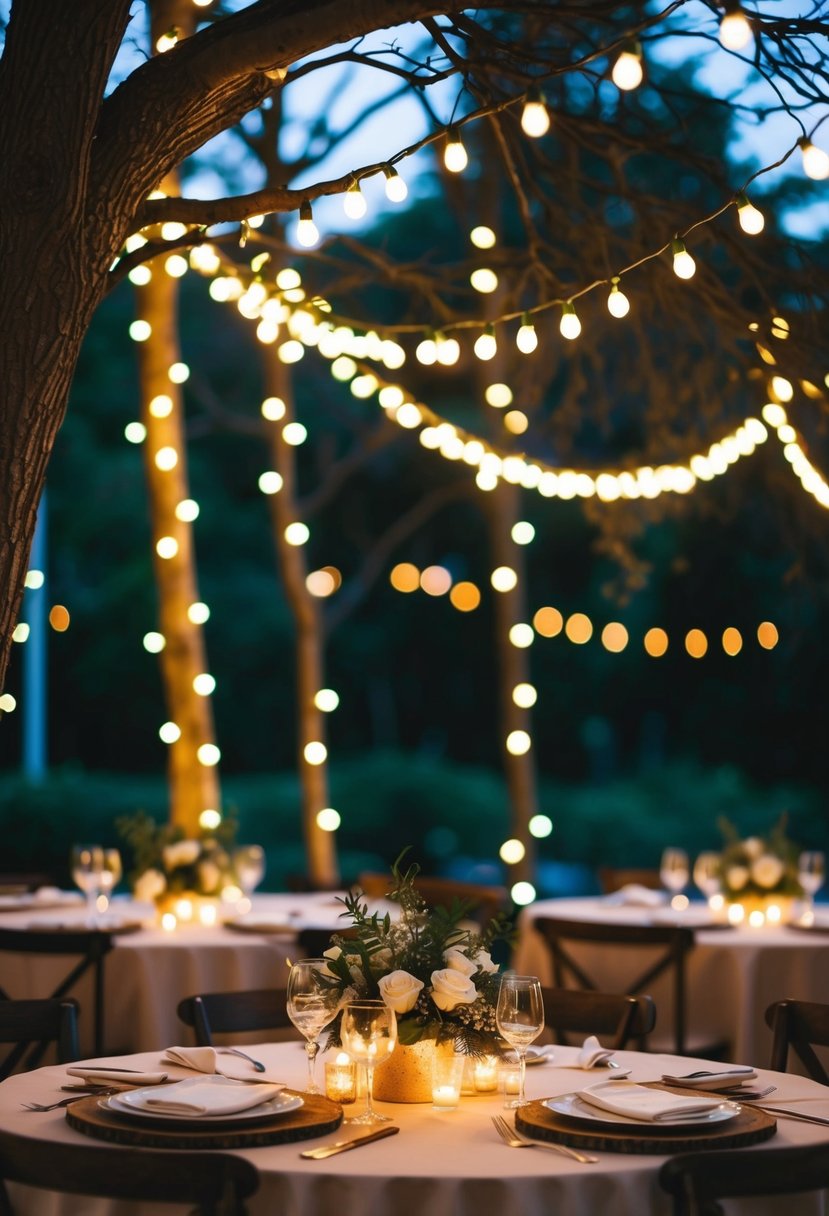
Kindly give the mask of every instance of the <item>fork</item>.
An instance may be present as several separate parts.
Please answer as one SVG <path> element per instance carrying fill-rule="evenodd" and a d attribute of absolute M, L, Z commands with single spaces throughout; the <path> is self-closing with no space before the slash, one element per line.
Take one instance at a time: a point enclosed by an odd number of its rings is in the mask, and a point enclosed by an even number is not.
<path fill-rule="evenodd" d="M 228 1047 L 222 1047 L 217 1050 L 223 1054 L 231 1054 L 242 1058 L 251 1063 L 255 1071 L 260 1072 L 265 1072 L 266 1068 L 263 1063 L 254 1059 L 246 1053 L 236 1048 Z"/>
<path fill-rule="evenodd" d="M 538 1142 L 525 1137 L 519 1132 L 510 1128 L 507 1122 L 500 1116 L 492 1116 L 492 1122 L 505 1144 L 512 1148 L 531 1148 L 546 1149 L 583 1163 L 596 1163 L 599 1159 L 563 1145 L 550 1142 Z"/>
<path fill-rule="evenodd" d="M 65 1108 L 71 1104 L 89 1096 L 104 1096 L 116 1093 L 121 1092 L 120 1088 L 102 1088 L 95 1089 L 92 1093 L 76 1094 L 48 1104 L 41 1104 L 33 1102 L 26 1103 L 22 1103 L 23 1108 L 30 1111 L 39 1112 L 46 1112 L 61 1108 Z"/>

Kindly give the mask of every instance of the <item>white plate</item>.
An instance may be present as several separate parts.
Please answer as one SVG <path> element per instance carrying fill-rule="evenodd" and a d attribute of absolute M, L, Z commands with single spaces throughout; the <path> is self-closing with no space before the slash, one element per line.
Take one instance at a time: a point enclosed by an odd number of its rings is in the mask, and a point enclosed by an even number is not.
<path fill-rule="evenodd" d="M 544 1100 L 544 1105 L 554 1112 L 577 1120 L 595 1122 L 610 1126 L 627 1127 L 634 1126 L 640 1129 L 656 1130 L 675 1127 L 696 1127 L 705 1126 L 730 1120 L 740 1113 L 740 1105 L 732 1102 L 724 1102 L 707 1112 L 700 1112 L 697 1117 L 684 1116 L 680 1118 L 653 1121 L 630 1118 L 596 1107 L 585 1101 L 575 1092 Z"/>
<path fill-rule="evenodd" d="M 525 1062 L 527 1066 L 545 1063 L 552 1058 L 553 1052 L 553 1047 L 528 1047 Z M 518 1063 L 518 1055 L 513 1051 L 509 1051 L 505 1053 L 505 1059 L 512 1063 Z"/>
<path fill-rule="evenodd" d="M 167 1122 L 196 1124 L 200 1126 L 244 1122 L 267 1119 L 282 1115 L 299 1108 L 304 1104 L 301 1096 L 288 1092 L 281 1094 L 258 1105 L 238 1112 L 213 1115 L 181 1114 L 159 1110 L 148 1110 L 131 1104 L 139 1094 L 153 1093 L 155 1086 L 148 1089 L 127 1091 L 100 1099 L 98 1104 L 100 1108 L 115 1114 Z"/>

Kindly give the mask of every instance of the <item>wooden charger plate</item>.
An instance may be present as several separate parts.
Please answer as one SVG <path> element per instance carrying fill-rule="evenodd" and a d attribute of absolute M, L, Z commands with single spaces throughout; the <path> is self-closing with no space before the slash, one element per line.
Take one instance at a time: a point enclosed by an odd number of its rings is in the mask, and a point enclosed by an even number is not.
<path fill-rule="evenodd" d="M 664 1155 L 679 1152 L 741 1147 L 764 1141 L 775 1134 L 777 1127 L 776 1120 L 770 1115 L 754 1107 L 743 1105 L 738 1115 L 724 1123 L 695 1125 L 682 1128 L 643 1124 L 639 1127 L 607 1126 L 577 1121 L 551 1110 L 539 1099 L 516 1110 L 515 1121 L 517 1129 L 534 1138 L 582 1148 L 633 1154 L 657 1153 Z M 657 1085 L 661 1089 L 687 1097 L 687 1091 Z"/>
<path fill-rule="evenodd" d="M 241 1125 L 234 1127 L 231 1121 L 216 1127 L 194 1128 L 192 1121 L 180 1129 L 168 1121 L 138 1120 L 101 1107 L 99 1096 L 93 1095 L 79 1100 L 66 1108 L 66 1118 L 69 1125 L 85 1135 L 113 1143 L 136 1146 L 187 1149 L 231 1149 L 294 1142 L 328 1134 L 339 1128 L 343 1118 L 342 1107 L 324 1096 L 302 1092 L 303 1105 L 297 1109 L 250 1126 Z"/>

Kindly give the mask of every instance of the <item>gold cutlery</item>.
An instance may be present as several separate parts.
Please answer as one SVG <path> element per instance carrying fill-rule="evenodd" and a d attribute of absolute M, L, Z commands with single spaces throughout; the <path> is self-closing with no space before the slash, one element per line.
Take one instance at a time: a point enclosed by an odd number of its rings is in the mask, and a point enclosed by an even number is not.
<path fill-rule="evenodd" d="M 399 1132 L 399 1126 L 387 1126 L 368 1134 L 344 1141 L 336 1142 L 301 1152 L 299 1156 L 309 1159 L 323 1159 L 335 1154 L 359 1147 L 364 1144 L 390 1136 Z"/>
<path fill-rule="evenodd" d="M 542 1142 L 529 1139 L 516 1130 L 511 1129 L 508 1123 L 500 1116 L 493 1116 L 492 1121 L 497 1131 L 506 1145 L 512 1148 L 529 1148 L 546 1149 L 575 1160 L 582 1163 L 596 1163 L 599 1159 L 563 1145 L 551 1142 Z"/>
<path fill-rule="evenodd" d="M 94 1096 L 103 1096 L 120 1092 L 120 1088 L 105 1088 L 101 1087 L 92 1092 L 78 1093 L 55 1102 L 46 1104 L 32 1103 L 22 1103 L 23 1108 L 29 1111 L 40 1112 L 46 1112 L 69 1106 L 85 1097 Z"/>
<path fill-rule="evenodd" d="M 829 1117 L 805 1113 L 763 1103 L 752 1102 L 747 1109 L 759 1109 L 774 1116 L 826 1126 L 829 1126 Z"/>

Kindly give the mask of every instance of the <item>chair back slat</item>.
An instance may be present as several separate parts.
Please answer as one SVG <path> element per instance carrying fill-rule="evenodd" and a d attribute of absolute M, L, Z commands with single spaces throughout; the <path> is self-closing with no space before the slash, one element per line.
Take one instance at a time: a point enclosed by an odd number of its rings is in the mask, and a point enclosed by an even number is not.
<path fill-rule="evenodd" d="M 659 1180 L 661 1188 L 673 1198 L 673 1216 L 722 1216 L 722 1210 L 717 1201 L 721 1199 L 778 1195 L 796 1195 L 829 1187 L 829 1155 L 824 1144 L 767 1149 L 762 1152 L 747 1152 L 743 1149 L 681 1154 L 670 1158 L 660 1169 Z"/>
<path fill-rule="evenodd" d="M 824 1085 L 829 1085 L 829 1074 L 815 1052 L 813 1047 L 829 1048 L 829 1005 L 820 1003 L 785 999 L 774 1003 L 765 1010 L 765 1020 L 773 1032 L 770 1066 L 774 1071 L 790 1071 L 790 1050 L 798 1057 L 810 1077 Z"/>
<path fill-rule="evenodd" d="M 644 1037 L 653 1029 L 656 1019 L 656 1009 L 650 996 L 634 996 L 561 988 L 543 987 L 542 992 L 545 1015 L 545 1024 L 552 1032 L 557 1042 L 568 1043 L 568 1033 L 576 1033 L 582 1036 L 592 1034 L 601 1038 L 602 1045 L 617 1050 L 623 1049 L 631 1039 Z"/>
<path fill-rule="evenodd" d="M 213 1035 L 289 1028 L 293 1026 L 287 1012 L 287 995 L 285 989 L 273 988 L 257 990 L 198 994 L 184 999 L 177 1005 L 177 1014 L 181 1021 L 193 1028 L 197 1044 L 201 1046 L 213 1046 Z"/>
<path fill-rule="evenodd" d="M 4 1079 L 21 1066 L 27 1071 L 38 1066 L 50 1044 L 56 1044 L 58 1063 L 68 1063 L 80 1059 L 76 1002 L 67 1000 L 45 999 L 22 1000 L 6 999 L 0 1001 L 0 1044 L 15 1044 L 0 1063 L 0 1080 Z"/>

